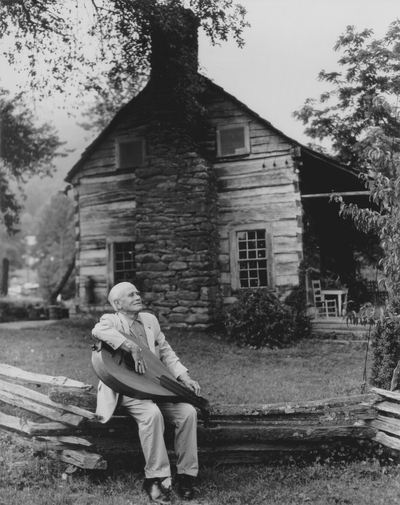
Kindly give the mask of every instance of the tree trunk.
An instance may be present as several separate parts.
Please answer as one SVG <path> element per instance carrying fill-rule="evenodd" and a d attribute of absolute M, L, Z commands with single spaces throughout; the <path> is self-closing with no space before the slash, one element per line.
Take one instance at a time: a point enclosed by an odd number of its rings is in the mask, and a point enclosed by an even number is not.
<path fill-rule="evenodd" d="M 1 283 L 0 290 L 1 288 L 1 293 L 3 296 L 7 296 L 8 292 L 8 287 L 9 267 L 9 261 L 7 258 L 3 258 L 2 262 Z"/>
<path fill-rule="evenodd" d="M 58 296 L 61 292 L 69 278 L 75 266 L 75 255 L 74 255 L 71 260 L 63 277 L 52 293 L 51 293 L 49 298 L 47 301 L 47 303 L 51 304 L 55 303 Z"/>

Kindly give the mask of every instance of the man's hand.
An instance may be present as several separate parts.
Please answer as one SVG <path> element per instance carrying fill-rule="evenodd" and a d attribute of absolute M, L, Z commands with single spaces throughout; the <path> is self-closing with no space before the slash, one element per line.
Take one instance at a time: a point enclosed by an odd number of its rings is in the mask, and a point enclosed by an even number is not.
<path fill-rule="evenodd" d="M 131 354 L 135 364 L 135 371 L 142 374 L 146 372 L 147 367 L 146 362 L 142 354 L 142 349 L 136 344 L 130 340 L 126 339 L 124 343 L 121 345 L 121 349 Z"/>
<path fill-rule="evenodd" d="M 190 390 L 192 390 L 198 396 L 199 396 L 201 392 L 201 388 L 198 382 L 196 381 L 191 379 L 188 373 L 184 373 L 178 377 L 178 381 L 179 381 L 186 387 Z"/>

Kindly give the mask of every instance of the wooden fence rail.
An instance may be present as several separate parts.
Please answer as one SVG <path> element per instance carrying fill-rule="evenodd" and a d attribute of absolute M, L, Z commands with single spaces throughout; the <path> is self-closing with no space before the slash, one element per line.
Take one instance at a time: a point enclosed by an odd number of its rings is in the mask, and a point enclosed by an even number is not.
<path fill-rule="evenodd" d="M 207 464 L 259 463 L 273 460 L 279 455 L 309 452 L 338 443 L 346 444 L 357 439 L 374 440 L 391 448 L 400 450 L 400 393 L 375 389 L 369 394 L 312 401 L 262 405 L 214 405 L 208 420 L 199 417 L 198 434 L 200 463 Z M 38 451 L 45 451 L 51 456 L 74 466 L 87 469 L 105 469 L 108 461 L 128 457 L 142 465 L 142 457 L 136 425 L 131 418 L 118 412 L 107 424 L 101 424 L 95 415 L 96 396 L 92 386 L 63 377 L 54 377 L 26 372 L 11 366 L 0 364 L 0 403 L 6 406 L 0 414 L 0 428 L 12 432 Z M 165 437 L 173 460 L 173 429 L 167 428 Z M 38 393 L 38 387 L 46 391 Z M 21 415 L 21 410 L 30 413 Z"/>

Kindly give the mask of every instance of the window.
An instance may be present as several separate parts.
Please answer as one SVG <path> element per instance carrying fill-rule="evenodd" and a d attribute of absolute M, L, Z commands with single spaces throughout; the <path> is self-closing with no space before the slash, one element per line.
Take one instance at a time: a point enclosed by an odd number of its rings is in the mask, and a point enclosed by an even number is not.
<path fill-rule="evenodd" d="M 107 244 L 108 256 L 108 283 L 110 288 L 117 283 L 125 281 L 135 283 L 136 270 L 135 251 L 135 243 L 132 241 L 122 241 L 120 242 L 112 242 Z"/>
<path fill-rule="evenodd" d="M 248 124 L 237 124 L 233 125 L 227 125 L 218 127 L 217 132 L 217 156 L 221 157 L 249 154 L 250 152 L 249 128 Z"/>
<path fill-rule="evenodd" d="M 139 166 L 143 165 L 145 157 L 146 152 L 145 151 L 146 146 L 144 138 L 121 138 L 117 140 L 116 148 L 117 152 L 117 168 L 123 169 L 124 168 L 129 168 L 135 166 Z"/>
<path fill-rule="evenodd" d="M 240 288 L 249 288 L 268 287 L 267 274 L 266 243 L 265 234 L 265 230 L 258 230 L 256 231 L 245 231 L 237 233 L 239 274 Z"/>
<path fill-rule="evenodd" d="M 254 229 L 247 229 L 247 227 L 239 227 L 232 231 L 230 235 L 231 273 L 231 283 L 234 290 L 240 289 L 253 288 L 273 287 L 274 282 L 273 275 L 273 262 L 270 224 L 265 227 Z"/>

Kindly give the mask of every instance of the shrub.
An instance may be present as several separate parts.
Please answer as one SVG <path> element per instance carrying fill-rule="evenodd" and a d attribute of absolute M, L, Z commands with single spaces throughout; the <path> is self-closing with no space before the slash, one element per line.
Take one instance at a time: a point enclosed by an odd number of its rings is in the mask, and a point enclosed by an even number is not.
<path fill-rule="evenodd" d="M 30 308 L 22 303 L 15 302 L 1 301 L 0 304 L 0 322 L 8 322 L 22 320 L 28 320 L 30 317 Z"/>
<path fill-rule="evenodd" d="M 307 338 L 311 336 L 312 327 L 311 320 L 310 316 L 307 315 L 307 303 L 305 289 L 302 284 L 301 286 L 296 286 L 285 300 L 285 305 L 291 308 L 293 312 L 294 320 L 294 338 L 297 340 L 303 338 Z"/>
<path fill-rule="evenodd" d="M 247 346 L 255 348 L 267 347 L 284 347 L 305 334 L 305 321 L 299 315 L 299 309 L 293 310 L 293 305 L 289 307 L 288 303 L 281 302 L 275 294 L 265 289 L 245 290 L 239 292 L 237 301 L 225 309 L 223 319 L 228 340 L 242 346 Z M 293 304 L 299 306 L 297 292 L 291 299 Z M 299 334 L 299 328 L 303 328 Z M 308 317 L 303 313 L 305 318 Z"/>
<path fill-rule="evenodd" d="M 387 307 L 381 320 L 377 321 L 373 334 L 372 344 L 373 358 L 371 369 L 371 383 L 373 386 L 385 389 L 390 389 L 393 372 L 400 358 L 400 321 L 397 315 L 399 312 L 398 301 L 394 300 Z"/>

